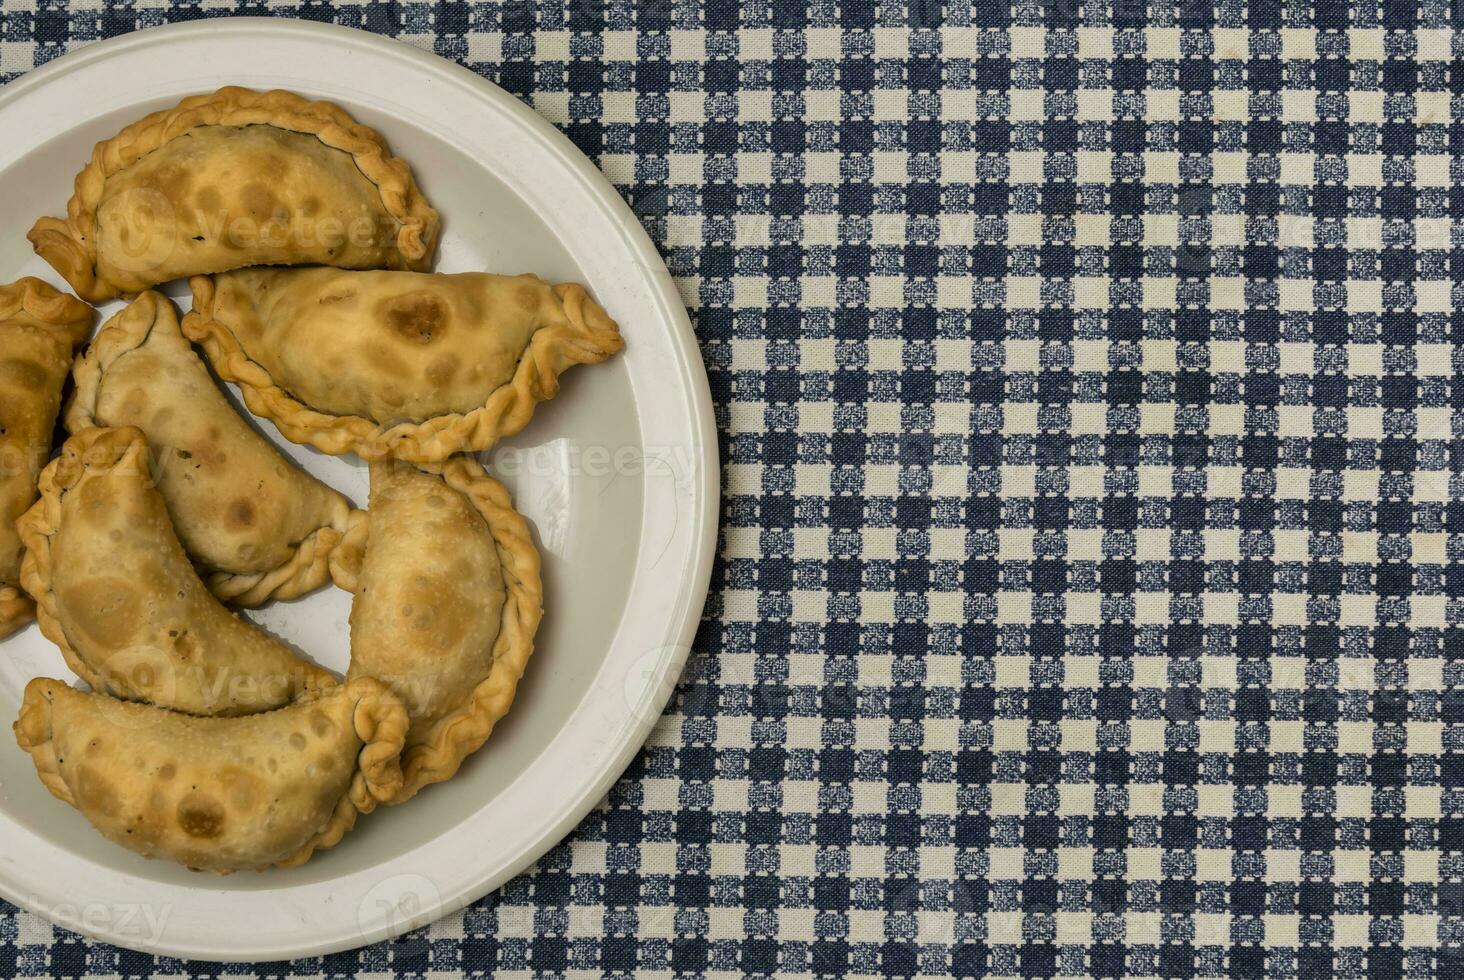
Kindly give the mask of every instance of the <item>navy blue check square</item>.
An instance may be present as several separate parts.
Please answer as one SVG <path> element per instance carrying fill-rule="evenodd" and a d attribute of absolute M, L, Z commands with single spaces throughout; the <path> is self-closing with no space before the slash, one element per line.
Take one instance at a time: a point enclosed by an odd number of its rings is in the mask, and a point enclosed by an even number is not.
<path fill-rule="evenodd" d="M 1464 360 L 1464 12 L 1443 0 L 1300 2 L 674 0 L 465 3 L 158 3 L 8 0 L 0 14 L 0 79 L 9 80 L 82 44 L 171 21 L 249 13 L 320 19 L 396 36 L 467 65 L 550 117 L 614 180 L 658 243 L 693 315 L 716 399 L 726 486 L 719 562 L 691 665 L 651 743 L 600 807 L 534 870 L 463 913 L 386 945 L 320 959 L 239 969 L 180 963 L 90 944 L 6 906 L 0 913 L 0 977 L 344 976 L 607 977 L 1464 977 Z"/>

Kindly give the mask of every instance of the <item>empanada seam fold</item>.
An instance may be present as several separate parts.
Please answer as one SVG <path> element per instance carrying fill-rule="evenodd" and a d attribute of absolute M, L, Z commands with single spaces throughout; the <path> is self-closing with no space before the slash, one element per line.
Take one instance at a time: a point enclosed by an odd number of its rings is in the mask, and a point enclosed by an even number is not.
<path fill-rule="evenodd" d="M 289 555 L 275 567 L 258 572 L 235 573 L 199 566 L 206 584 L 216 597 L 237 607 L 254 608 L 272 599 L 290 600 L 315 589 L 330 577 L 326 562 L 333 547 L 350 525 L 352 509 L 344 497 L 333 491 L 330 520 L 291 545 Z M 106 374 L 122 357 L 145 346 L 157 328 L 165 304 L 172 301 L 158 292 L 146 291 L 133 303 L 108 321 L 73 366 L 73 393 L 62 416 L 68 433 L 73 434 L 97 425 L 96 408 Z M 188 357 L 197 357 L 178 327 L 178 338 L 188 349 Z"/>
<path fill-rule="evenodd" d="M 157 323 L 159 311 L 158 302 L 171 302 L 158 294 L 146 291 L 128 307 L 107 321 L 83 353 L 75 359 L 72 370 L 73 391 L 62 414 L 63 423 L 68 433 L 73 435 L 83 429 L 98 426 L 95 415 L 103 376 L 120 357 L 145 345 Z M 146 319 L 143 329 L 139 330 L 135 324 L 142 321 L 141 316 L 129 316 L 133 310 L 146 310 L 138 305 L 148 301 L 152 304 L 152 315 Z"/>
<path fill-rule="evenodd" d="M 30 756 L 42 783 L 53 796 L 64 803 L 75 806 L 75 799 L 61 775 L 53 743 L 53 692 L 61 683 L 51 679 L 39 677 L 32 679 L 26 686 L 19 715 L 12 727 L 18 746 Z"/>
<path fill-rule="evenodd" d="M 290 556 L 278 566 L 264 572 L 248 574 L 212 571 L 205 582 L 216 597 L 235 606 L 253 608 L 271 600 L 287 601 L 308 593 L 331 579 L 330 557 L 344 538 L 342 530 L 332 524 L 319 527 L 293 546 Z"/>
<path fill-rule="evenodd" d="M 371 813 L 378 803 L 392 800 L 401 790 L 403 779 L 401 761 L 410 719 L 405 705 L 386 685 L 372 678 L 362 677 L 347 682 L 346 695 L 357 698 L 353 711 L 353 724 L 363 744 L 358 757 L 357 773 L 353 779 L 350 794 L 354 806 L 363 813 Z"/>
<path fill-rule="evenodd" d="M 21 584 L 34 600 L 36 620 L 42 634 L 56 646 L 70 669 L 97 691 L 109 690 L 103 680 L 70 644 L 61 621 L 54 591 L 50 588 L 53 574 L 51 539 L 59 528 L 61 497 L 80 480 L 84 467 L 63 449 L 63 454 L 50 462 L 39 475 L 37 500 L 16 523 L 16 529 L 24 545 L 21 566 Z M 116 430 L 95 429 L 86 431 L 97 434 L 91 438 L 80 437 L 85 445 L 95 444 L 105 438 L 115 441 Z M 132 444 L 129 440 L 123 450 L 123 455 Z"/>
<path fill-rule="evenodd" d="M 329 573 L 334 584 L 344 591 L 354 594 L 358 588 L 365 548 L 369 538 L 370 516 L 369 511 L 353 511 L 347 531 L 329 555 Z"/>
<path fill-rule="evenodd" d="M 507 489 L 468 457 L 456 457 L 440 468 L 442 477 L 449 487 L 465 495 L 487 524 L 502 566 L 507 597 L 489 675 L 476 685 L 468 704 L 442 719 L 432 728 L 429 741 L 408 748 L 403 763 L 405 782 L 394 803 L 406 802 L 427 786 L 452 778 L 464 760 L 486 742 L 496 725 L 512 707 L 517 688 L 533 652 L 535 635 L 542 617 L 543 591 L 540 556 L 532 541 L 527 521 L 514 509 Z"/>
<path fill-rule="evenodd" d="M 152 113 L 96 145 L 89 162 L 77 175 L 65 218 L 43 217 L 36 222 L 27 236 L 35 249 L 85 299 L 98 302 L 137 292 L 99 278 L 97 266 L 96 215 L 108 179 L 189 130 L 206 126 L 266 125 L 315 137 L 324 145 L 350 155 L 361 174 L 374 185 L 386 211 L 398 225 L 395 250 L 403 268 L 421 272 L 430 269 L 440 227 L 439 214 L 426 202 L 407 163 L 392 155 L 382 135 L 354 120 L 334 102 L 312 101 L 282 89 L 263 92 L 228 85 L 214 92 L 187 97 L 173 107 Z"/>
<path fill-rule="evenodd" d="M 85 339 L 95 319 L 96 311 L 87 304 L 39 279 L 27 276 L 0 288 L 0 323 L 24 313 L 50 328 L 54 328 L 61 341 L 68 345 L 68 352 Z"/>
<path fill-rule="evenodd" d="M 294 854 L 273 863 L 274 867 L 285 869 L 302 866 L 318 851 L 330 849 L 338 844 L 355 826 L 359 812 L 349 792 L 340 799 L 323 827 L 305 844 Z"/>

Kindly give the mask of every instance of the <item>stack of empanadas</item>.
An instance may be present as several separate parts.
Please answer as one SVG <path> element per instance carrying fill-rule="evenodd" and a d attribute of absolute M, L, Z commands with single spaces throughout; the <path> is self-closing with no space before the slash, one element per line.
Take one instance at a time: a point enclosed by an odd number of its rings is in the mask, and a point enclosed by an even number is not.
<path fill-rule="evenodd" d="M 0 635 L 34 617 L 89 692 L 43 677 L 29 683 L 14 731 L 48 789 L 112 840 L 139 853 L 218 872 L 295 865 L 339 841 L 360 816 L 453 777 L 511 706 L 543 612 L 539 555 L 507 492 L 471 455 L 522 429 L 570 365 L 602 362 L 624 346 L 616 325 L 580 285 L 483 272 L 432 273 L 440 225 L 406 163 L 341 108 L 288 93 L 225 88 L 145 117 L 96 147 L 62 218 L 41 218 L 29 234 L 37 252 L 87 301 L 129 298 L 74 360 L 95 319 L 90 306 L 33 278 L 0 289 Z M 350 672 L 342 680 L 229 609 L 298 597 L 330 581 L 353 593 Z M 210 375 L 209 365 L 287 438 L 331 454 L 355 453 L 371 463 L 368 511 L 297 467 L 238 413 Z M 155 286 L 187 278 L 194 307 L 183 319 Z M 48 464 L 58 411 L 69 437 Z"/>

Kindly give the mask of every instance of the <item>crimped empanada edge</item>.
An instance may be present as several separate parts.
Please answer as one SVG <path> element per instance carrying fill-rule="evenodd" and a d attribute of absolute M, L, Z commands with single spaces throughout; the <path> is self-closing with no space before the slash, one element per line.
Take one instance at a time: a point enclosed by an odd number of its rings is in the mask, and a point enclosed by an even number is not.
<path fill-rule="evenodd" d="M 534 647 L 534 640 L 542 615 L 543 590 L 538 549 L 534 545 L 526 519 L 514 509 L 508 490 L 471 458 L 458 456 L 440 466 L 422 465 L 422 470 L 439 475 L 450 488 L 464 495 L 486 523 L 499 558 L 507 594 L 489 675 L 476 685 L 466 704 L 435 723 L 424 743 L 408 747 L 403 758 L 404 786 L 390 802 L 395 805 L 408 801 L 426 786 L 451 779 L 465 759 L 485 743 L 497 722 L 509 711 Z M 332 573 L 337 585 L 353 593 L 359 583 L 360 566 L 369 537 L 369 518 L 351 533 L 332 563 Z"/>
<path fill-rule="evenodd" d="M 52 741 L 52 724 L 53 692 L 58 687 L 65 687 L 60 681 L 36 676 L 25 687 L 18 719 L 12 726 L 18 746 L 30 755 L 42 783 L 55 798 L 75 807 L 75 799 L 60 773 L 59 764 Z"/>
<path fill-rule="evenodd" d="M 328 557 L 360 513 L 346 504 L 331 524 L 321 525 L 292 547 L 289 556 L 275 568 L 255 573 L 239 573 L 201 568 L 202 577 L 214 596 L 236 607 L 253 608 L 271 600 L 291 600 L 314 590 L 329 578 Z M 151 290 L 142 292 L 131 305 L 108 320 L 73 366 L 74 391 L 62 415 L 69 434 L 98 426 L 95 413 L 103 377 L 119 358 L 145 345 L 156 326 L 164 304 L 172 304 L 165 295 Z M 148 307 L 138 304 L 150 304 L 151 316 L 144 315 Z M 128 316 L 135 308 L 140 314 Z"/>
<path fill-rule="evenodd" d="M 456 453 L 485 451 L 501 438 L 516 433 L 528 425 L 537 404 L 553 397 L 559 389 L 559 376 L 572 365 L 601 363 L 625 347 L 616 324 L 580 284 L 564 283 L 551 286 L 566 311 L 568 323 L 536 329 L 509 382 L 490 393 L 483 406 L 466 413 L 447 414 L 422 421 L 383 426 L 368 418 L 327 414 L 301 403 L 245 352 L 230 328 L 214 316 L 217 287 L 211 275 L 190 278 L 194 306 L 181 325 L 185 336 L 202 346 L 219 376 L 238 385 L 251 412 L 271 420 L 286 438 L 335 456 L 353 452 L 369 462 L 391 457 L 416 464 L 439 463 Z"/>
<path fill-rule="evenodd" d="M 324 827 L 295 854 L 278 862 L 276 866 L 283 868 L 296 867 L 307 862 L 315 852 L 333 847 L 355 826 L 359 815 L 372 813 L 379 804 L 393 799 L 402 786 L 403 774 L 401 766 L 403 748 L 410 721 L 406 706 L 385 684 L 368 677 L 360 677 L 347 682 L 335 695 L 355 698 L 353 722 L 357 736 L 362 743 L 350 789 L 341 799 Z"/>
<path fill-rule="evenodd" d="M 0 286 L 0 323 L 22 314 L 55 328 L 61 340 L 68 344 L 68 349 L 81 343 L 89 332 L 97 313 L 91 306 L 37 278 L 24 277 L 9 284 Z"/>
<path fill-rule="evenodd" d="M 96 317 L 95 309 L 74 297 L 35 277 L 24 277 L 0 287 L 0 325 L 8 329 L 47 331 L 65 347 L 64 355 L 69 359 L 72 349 L 84 340 Z M 31 622 L 35 616 L 35 602 L 14 582 L 0 582 L 0 638 L 7 636 Z M 12 323 L 6 322 L 24 315 L 34 322 Z"/>
<path fill-rule="evenodd" d="M 42 470 L 38 482 L 38 499 L 17 521 L 16 529 L 25 547 L 21 565 L 21 584 L 35 601 L 36 620 L 44 636 L 59 648 L 68 667 L 98 692 L 111 689 L 70 644 L 60 620 L 55 594 L 51 587 L 53 568 L 51 540 L 59 528 L 62 496 L 79 482 L 89 469 L 110 470 L 127 462 L 147 469 L 147 449 L 144 435 L 137 428 L 98 428 L 85 430 L 71 437 L 63 447 L 62 453 Z"/>
<path fill-rule="evenodd" d="M 128 306 L 106 321 L 88 346 L 75 361 L 72 368 L 73 391 L 62 412 L 62 420 L 67 433 L 73 435 L 82 430 L 99 426 L 95 414 L 102 378 L 114 363 L 124 355 L 143 346 L 149 338 L 161 312 L 159 303 L 170 303 L 162 294 L 149 290 L 142 293 Z M 151 308 L 151 316 L 133 315 L 133 311 L 143 311 Z"/>
<path fill-rule="evenodd" d="M 291 600 L 314 590 L 330 579 L 330 557 L 350 529 L 365 518 L 365 511 L 348 509 L 345 532 L 329 524 L 318 527 L 294 546 L 288 559 L 275 568 L 262 573 L 244 574 L 215 571 L 206 575 L 205 582 L 212 593 L 222 601 L 238 607 L 255 608 L 271 600 Z"/>
<path fill-rule="evenodd" d="M 38 255 L 55 268 L 81 297 L 96 303 L 125 295 L 115 284 L 97 278 L 96 213 L 107 180 L 181 134 L 201 126 L 265 125 L 314 136 L 327 146 L 350 154 L 361 172 L 377 189 L 386 210 L 399 225 L 396 246 L 405 268 L 420 271 L 430 270 L 440 227 L 440 216 L 425 200 L 407 163 L 393 155 L 381 134 L 355 121 L 344 109 L 329 101 L 313 101 L 283 89 L 264 92 L 228 85 L 212 93 L 186 97 L 176 106 L 151 113 L 95 146 L 90 162 L 77 175 L 65 218 L 42 217 L 27 235 Z"/>
<path fill-rule="evenodd" d="M 405 706 L 386 686 L 370 678 L 358 678 L 343 686 L 317 690 L 276 711 L 286 710 L 328 697 L 353 698 L 352 721 L 357 739 L 361 742 L 350 789 L 340 798 L 327 821 L 297 852 L 272 864 L 286 869 L 304 864 L 315 852 L 333 847 L 355 826 L 359 814 L 372 812 L 381 801 L 390 798 L 401 786 L 400 758 L 410 721 Z M 52 709 L 55 690 L 66 687 L 61 681 L 37 676 L 26 687 L 19 717 L 13 727 L 18 745 L 31 756 L 40 779 L 54 797 L 74 807 L 76 799 L 62 777 L 52 742 Z M 221 869 L 215 872 L 224 876 L 233 872 Z M 152 705 L 152 710 L 167 711 Z"/>

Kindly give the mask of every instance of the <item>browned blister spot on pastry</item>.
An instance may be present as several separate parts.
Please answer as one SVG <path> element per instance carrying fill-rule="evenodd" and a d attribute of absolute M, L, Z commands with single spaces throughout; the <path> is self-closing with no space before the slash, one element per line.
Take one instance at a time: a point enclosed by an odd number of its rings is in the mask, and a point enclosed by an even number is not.
<path fill-rule="evenodd" d="M 177 817 L 180 828 L 190 837 L 202 839 L 212 839 L 218 837 L 223 832 L 226 816 L 224 809 L 213 796 L 199 791 L 192 791 L 183 797 L 177 808 Z"/>
<path fill-rule="evenodd" d="M 414 292 L 388 298 L 380 305 L 382 319 L 393 332 L 404 339 L 424 345 L 430 343 L 445 332 L 448 326 L 449 312 L 438 298 L 426 292 Z"/>
<path fill-rule="evenodd" d="M 146 856 L 163 856 L 191 868 L 226 872 L 302 863 L 316 849 L 333 846 L 355 823 L 358 815 L 389 799 L 401 782 L 398 757 L 410 722 L 403 704 L 375 680 L 360 679 L 319 691 L 314 697 L 276 710 L 235 718 L 208 718 L 73 690 L 61 682 L 40 678 L 28 684 L 18 738 L 53 794 L 76 807 L 106 837 Z M 289 740 L 301 748 L 283 752 Z"/>
<path fill-rule="evenodd" d="M 317 737 L 324 738 L 332 734 L 336 729 L 336 725 L 325 712 L 318 709 L 310 713 L 309 720 L 310 726 Z"/>
<path fill-rule="evenodd" d="M 263 784 L 258 778 L 242 768 L 229 768 L 219 774 L 220 784 L 225 788 L 229 805 L 237 811 L 246 812 L 252 810 L 263 795 Z"/>
<path fill-rule="evenodd" d="M 450 384 L 457 372 L 460 364 L 458 358 L 451 354 L 445 353 L 431 361 L 426 368 L 427 379 L 434 385 L 445 386 Z"/>
<path fill-rule="evenodd" d="M 156 168 L 152 175 L 152 182 L 156 190 L 171 201 L 178 202 L 185 201 L 192 184 L 193 176 L 190 170 L 176 163 L 168 163 Z"/>
<path fill-rule="evenodd" d="M 118 411 L 119 422 L 132 423 L 146 418 L 149 399 L 147 391 L 141 387 L 131 387 L 124 397 Z"/>
<path fill-rule="evenodd" d="M 402 589 L 400 611 L 403 623 L 414 632 L 426 633 L 455 622 L 458 603 L 454 601 L 458 595 L 455 583 L 440 576 L 429 574 L 415 575 Z"/>
<path fill-rule="evenodd" d="M 284 211 L 283 206 L 278 197 L 264 184 L 256 182 L 247 185 L 241 189 L 239 198 L 240 203 L 251 218 L 262 221 L 271 218 L 279 211 Z"/>
<path fill-rule="evenodd" d="M 90 763 L 82 763 L 77 774 L 78 801 L 84 806 L 104 816 L 113 816 L 118 812 L 119 804 L 117 792 L 108 779 L 103 769 Z"/>
<path fill-rule="evenodd" d="M 242 498 L 232 501 L 227 510 L 226 516 L 228 524 L 235 527 L 244 528 L 254 525 L 256 517 L 255 507 L 251 501 Z"/>
<path fill-rule="evenodd" d="M 0 360 L 0 384 L 33 392 L 45 390 L 51 383 L 52 373 L 40 364 L 30 359 L 12 357 Z"/>
<path fill-rule="evenodd" d="M 282 155 L 275 152 L 262 152 L 257 157 L 253 171 L 259 176 L 273 181 L 277 181 L 285 177 L 289 170 L 289 161 Z"/>
<path fill-rule="evenodd" d="M 198 211 L 209 216 L 217 214 L 223 207 L 222 197 L 216 186 L 205 186 L 194 195 L 194 204 Z"/>
<path fill-rule="evenodd" d="M 365 348 L 366 357 L 384 376 L 391 377 L 399 376 L 406 371 L 406 364 L 400 355 L 387 342 L 369 343 Z"/>
<path fill-rule="evenodd" d="M 81 580 L 62 591 L 58 596 L 72 623 L 95 642 L 116 649 L 126 644 L 138 634 L 143 623 L 141 598 L 135 585 L 126 579 L 111 577 L 96 577 Z"/>
<path fill-rule="evenodd" d="M 198 642 L 192 632 L 185 628 L 171 631 L 177 635 L 171 637 L 173 648 L 179 660 L 183 662 L 193 662 L 200 651 Z"/>

